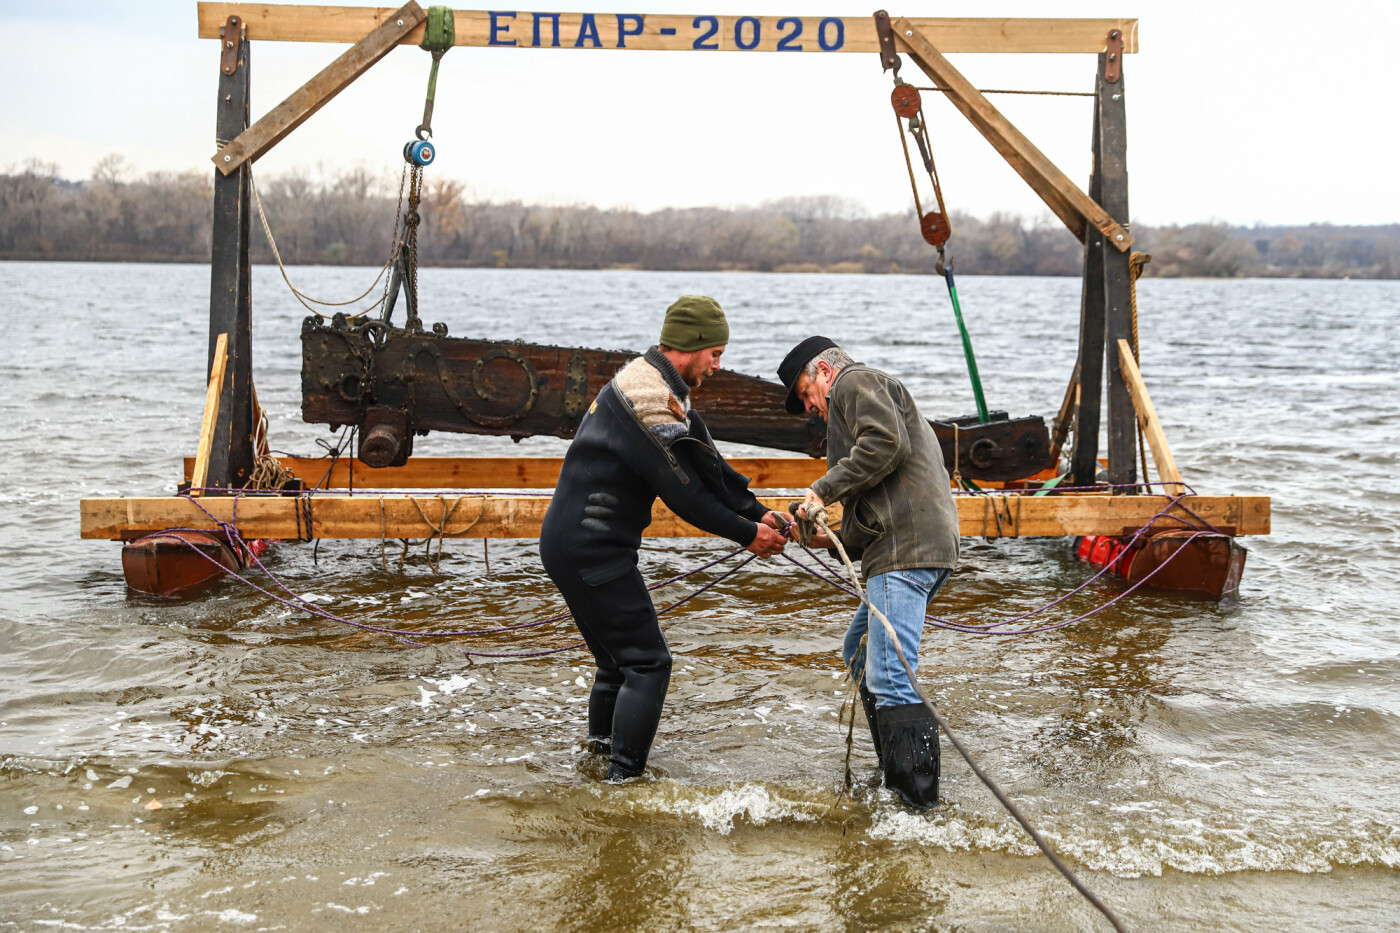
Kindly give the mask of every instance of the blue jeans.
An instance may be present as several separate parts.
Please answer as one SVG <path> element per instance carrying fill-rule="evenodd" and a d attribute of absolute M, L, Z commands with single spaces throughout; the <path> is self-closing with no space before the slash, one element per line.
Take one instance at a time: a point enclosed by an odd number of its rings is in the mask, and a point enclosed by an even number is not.
<path fill-rule="evenodd" d="M 842 654 L 847 668 L 858 684 L 862 684 L 875 696 L 877 709 L 922 702 L 890 642 L 887 631 L 878 618 L 874 619 L 863 602 L 857 611 L 845 637 Z M 950 576 L 950 570 L 945 568 L 917 568 L 892 571 L 870 577 L 866 584 L 867 599 L 887 617 L 896 633 L 901 647 L 912 668 L 917 672 L 919 646 L 928 603 Z"/>

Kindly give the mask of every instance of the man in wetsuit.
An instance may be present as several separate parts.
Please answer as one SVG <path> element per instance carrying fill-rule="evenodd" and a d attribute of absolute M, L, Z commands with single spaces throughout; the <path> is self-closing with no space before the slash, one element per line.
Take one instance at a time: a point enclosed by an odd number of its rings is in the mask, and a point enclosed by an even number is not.
<path fill-rule="evenodd" d="M 658 345 L 624 366 L 600 392 L 585 415 L 568 450 L 541 530 L 540 553 L 544 567 L 564 597 L 598 666 L 589 702 L 589 742 L 594 751 L 611 755 L 608 781 L 623 781 L 643 773 L 659 721 L 671 671 L 671 657 L 652 602 L 637 566 L 640 542 L 658 496 L 683 519 L 705 531 L 730 539 L 763 557 L 780 553 L 786 539 L 778 530 L 780 520 L 756 500 L 744 478 L 720 456 L 700 415 L 690 408 L 690 392 L 717 370 L 730 333 L 719 303 L 704 296 L 683 296 L 667 310 Z"/>
<path fill-rule="evenodd" d="M 828 337 L 811 337 L 798 344 L 781 363 L 777 374 L 789 391 L 786 404 L 789 413 L 814 412 L 827 421 L 827 473 L 809 488 L 802 510 L 840 501 L 844 510 L 838 536 L 851 559 L 859 559 L 868 600 L 889 619 L 904 654 L 915 671 L 927 605 L 955 567 L 960 546 L 957 514 L 939 442 L 905 387 L 894 377 L 857 362 Z M 922 811 L 938 801 L 939 745 L 937 727 L 901 663 L 884 627 L 861 603 L 844 639 L 843 659 L 858 687 L 887 787 L 908 805 Z"/>

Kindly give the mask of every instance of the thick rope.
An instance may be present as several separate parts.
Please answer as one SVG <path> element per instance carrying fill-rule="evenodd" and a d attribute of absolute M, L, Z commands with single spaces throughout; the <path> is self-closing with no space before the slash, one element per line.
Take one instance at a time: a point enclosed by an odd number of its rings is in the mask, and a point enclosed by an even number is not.
<path fill-rule="evenodd" d="M 442 507 L 441 520 L 435 524 L 427 515 L 418 497 L 408 496 L 409 500 L 414 504 L 423 520 L 432 530 L 426 544 L 430 565 L 434 573 L 439 573 L 444 538 L 448 536 L 462 536 L 480 521 L 486 510 L 486 496 L 480 497 L 480 510 L 475 518 L 463 528 L 450 532 L 446 530 L 449 521 L 464 497 L 458 495 L 449 508 L 443 495 L 438 495 L 438 499 Z M 435 537 L 439 543 L 436 563 L 431 557 L 431 546 Z M 383 507 L 383 501 L 381 495 L 381 512 Z"/>
<path fill-rule="evenodd" d="M 1043 853 L 1074 888 L 1108 920 L 1115 930 L 1124 933 L 1125 928 L 1110 908 L 1061 861 L 1048 842 L 1012 802 L 994 780 L 981 769 L 958 737 L 951 731 L 946 722 L 918 685 L 917 678 L 904 652 L 894 628 L 885 615 L 868 599 L 860 582 L 860 577 L 839 538 L 831 530 L 826 522 L 826 509 L 821 509 L 814 515 L 807 516 L 834 543 L 860 599 L 882 625 L 914 689 L 927 709 L 974 773 L 1013 817 L 1032 838 Z"/>
<path fill-rule="evenodd" d="M 286 468 L 271 454 L 269 440 L 269 420 L 266 410 L 259 404 L 255 386 L 252 391 L 252 402 L 254 413 L 253 447 L 255 460 L 253 468 L 245 485 L 246 489 L 255 490 L 278 491 L 297 478 L 291 470 Z"/>
<path fill-rule="evenodd" d="M 1145 265 L 1151 261 L 1151 255 L 1134 250 L 1129 256 L 1130 270 L 1130 299 L 1132 318 L 1132 344 L 1134 360 L 1140 367 L 1139 317 L 1136 285 L 1144 270 Z M 1139 423 L 1136 430 L 1142 470 L 1142 476 L 1145 481 L 1148 475 L 1148 464 L 1143 432 Z"/>
<path fill-rule="evenodd" d="M 392 265 L 395 251 L 391 251 L 390 258 L 380 269 L 371 285 L 360 295 L 346 301 L 338 302 L 320 300 L 305 294 L 292 283 L 288 275 L 263 207 L 255 180 L 249 166 L 248 178 L 250 186 L 261 224 L 273 255 L 284 281 L 292 293 L 305 308 L 321 318 L 330 318 L 334 315 L 324 313 L 311 305 L 316 304 L 325 307 L 342 307 L 356 303 L 367 297 L 375 288 Z M 362 310 L 345 315 L 351 319 L 359 318 L 375 310 L 383 304 L 382 298 Z"/>
<path fill-rule="evenodd" d="M 978 89 L 978 93 L 984 94 L 1003 94 L 1074 97 L 1093 97 L 1097 96 L 1095 92 L 1070 92 L 1047 90 L 1010 89 Z M 950 93 L 952 89 L 943 87 L 917 87 L 916 90 Z"/>

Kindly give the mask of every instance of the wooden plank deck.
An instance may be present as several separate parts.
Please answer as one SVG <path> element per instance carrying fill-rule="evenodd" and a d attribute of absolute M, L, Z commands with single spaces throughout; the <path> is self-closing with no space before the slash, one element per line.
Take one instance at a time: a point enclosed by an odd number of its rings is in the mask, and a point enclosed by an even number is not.
<path fill-rule="evenodd" d="M 470 538 L 538 538 L 549 495 L 448 493 L 444 494 L 339 494 L 332 490 L 307 497 L 248 496 L 244 497 L 204 497 L 199 503 L 222 521 L 233 521 L 236 501 L 237 525 L 244 537 L 278 539 L 315 538 L 422 538 L 431 535 L 447 511 L 446 536 Z M 1117 496 L 1089 493 L 1040 496 L 998 493 L 988 496 L 958 496 L 957 503 L 962 536 L 1047 537 L 1082 535 L 1119 535 L 1145 525 L 1169 500 L 1159 495 Z M 174 527 L 217 528 L 193 501 L 180 497 L 96 497 L 81 500 L 81 534 L 83 538 L 121 540 Z M 1270 532 L 1270 498 L 1265 496 L 1194 496 L 1184 502 L 1195 514 L 1218 527 L 1247 536 Z M 647 537 L 704 537 L 704 533 L 685 523 L 658 501 Z M 768 507 L 783 512 L 794 496 L 760 496 Z M 1180 527 L 1180 523 L 1164 521 L 1158 527 Z"/>

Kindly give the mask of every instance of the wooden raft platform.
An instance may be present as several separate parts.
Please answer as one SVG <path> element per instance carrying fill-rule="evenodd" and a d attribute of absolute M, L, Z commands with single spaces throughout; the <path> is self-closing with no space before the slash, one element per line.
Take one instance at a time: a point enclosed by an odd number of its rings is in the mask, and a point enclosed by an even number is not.
<path fill-rule="evenodd" d="M 537 538 L 550 495 L 494 491 L 553 488 L 561 458 L 414 458 L 403 467 L 372 470 L 356 464 L 351 492 L 351 460 L 342 460 L 330 468 L 331 487 L 306 496 L 246 495 L 241 497 L 203 496 L 198 505 L 182 497 L 95 497 L 81 500 L 81 536 L 90 539 L 128 540 L 169 528 L 217 528 L 199 505 L 223 521 L 233 521 L 236 501 L 238 529 L 247 538 L 423 538 L 442 530 L 447 538 Z M 961 535 L 994 537 L 1044 537 L 1129 534 L 1147 523 L 1168 501 L 1161 495 L 1110 495 L 1090 492 L 1041 495 L 1020 491 L 993 491 L 987 496 L 957 496 Z M 1243 535 L 1269 534 L 1272 502 L 1268 496 L 1191 496 L 1183 502 L 1198 517 L 1228 533 Z M 802 489 L 825 471 L 823 461 L 806 458 L 735 459 L 730 463 L 753 480 L 755 490 Z M 709 535 L 681 520 L 658 500 L 647 537 L 705 537 Z M 319 480 L 329 467 L 326 460 L 287 458 L 282 462 L 309 483 Z M 784 511 L 796 495 L 759 495 L 772 510 Z M 1181 523 L 1163 519 L 1157 528 L 1181 527 Z M 1192 516 L 1176 510 L 1188 522 Z"/>

